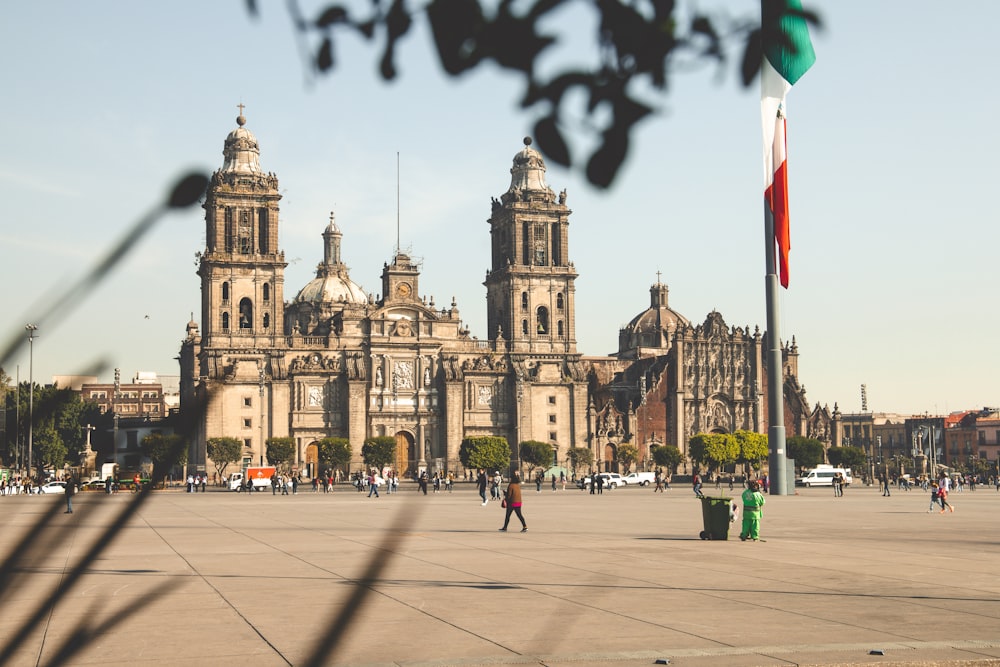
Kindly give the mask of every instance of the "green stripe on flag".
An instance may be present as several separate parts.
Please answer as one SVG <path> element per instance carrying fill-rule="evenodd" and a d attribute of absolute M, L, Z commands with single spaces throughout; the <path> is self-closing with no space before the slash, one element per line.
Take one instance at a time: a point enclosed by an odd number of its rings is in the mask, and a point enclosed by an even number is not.
<path fill-rule="evenodd" d="M 801 16 L 790 12 L 802 11 L 800 0 L 762 0 L 762 32 L 764 40 L 764 55 L 773 68 L 791 85 L 795 84 L 798 80 L 813 64 L 816 58 L 809 34 L 806 20 Z"/>

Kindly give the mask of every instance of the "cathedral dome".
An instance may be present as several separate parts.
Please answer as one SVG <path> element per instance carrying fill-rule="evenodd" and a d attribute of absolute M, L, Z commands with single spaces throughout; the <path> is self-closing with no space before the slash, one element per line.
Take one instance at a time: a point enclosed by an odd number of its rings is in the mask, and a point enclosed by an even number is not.
<path fill-rule="evenodd" d="M 311 303 L 317 305 L 334 303 L 366 303 L 368 298 L 363 289 L 349 278 L 349 268 L 341 261 L 341 248 L 342 234 L 334 220 L 334 215 L 331 211 L 330 221 L 323 234 L 324 242 L 324 260 L 317 268 L 316 278 L 309 282 L 298 294 L 295 299 L 296 303 Z"/>
<path fill-rule="evenodd" d="M 241 115 L 237 119 L 238 128 L 231 131 L 225 140 L 224 151 L 225 162 L 222 168 L 222 172 L 236 172 L 258 174 L 262 173 L 259 161 L 260 154 L 258 141 L 253 133 L 245 127 L 246 118 Z"/>
<path fill-rule="evenodd" d="M 324 275 L 319 275 L 302 288 L 294 300 L 298 303 L 308 302 L 317 305 L 325 303 L 366 303 L 368 299 L 363 289 L 345 275 L 336 272 Z"/>
<path fill-rule="evenodd" d="M 619 332 L 619 356 L 630 352 L 640 357 L 650 353 L 663 353 L 671 347 L 671 339 L 678 328 L 690 324 L 686 317 L 668 307 L 668 287 L 659 281 L 650 288 L 650 307 L 637 315 Z"/>

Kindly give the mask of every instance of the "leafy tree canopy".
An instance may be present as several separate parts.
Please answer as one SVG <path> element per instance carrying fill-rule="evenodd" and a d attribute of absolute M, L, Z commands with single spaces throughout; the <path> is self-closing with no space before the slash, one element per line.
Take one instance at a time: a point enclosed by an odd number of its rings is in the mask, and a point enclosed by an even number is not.
<path fill-rule="evenodd" d="M 805 469 L 812 468 L 824 462 L 825 454 L 823 443 L 816 439 L 803 436 L 791 436 L 786 439 L 786 448 L 788 457 L 794 459 L 796 466 Z"/>
<path fill-rule="evenodd" d="M 739 444 L 733 434 L 723 434 L 717 433 L 713 434 L 699 433 L 692 437 L 689 442 L 689 451 L 691 459 L 696 462 L 705 465 L 711 470 L 733 463 L 737 460 L 740 452 Z"/>
<path fill-rule="evenodd" d="M 553 448 L 550 443 L 530 440 L 520 443 L 520 456 L 522 461 L 530 466 L 530 472 L 532 475 L 535 468 L 547 468 L 552 465 L 553 457 Z"/>
<path fill-rule="evenodd" d="M 325 468 L 346 468 L 353 454 L 352 447 L 348 439 L 340 437 L 328 437 L 322 439 L 317 442 L 318 456 L 318 460 L 321 466 Z"/>
<path fill-rule="evenodd" d="M 182 466 L 187 462 L 188 444 L 183 436 L 172 434 L 151 434 L 143 438 L 140 446 L 143 454 L 153 462 L 153 471 L 152 475 L 154 483 L 159 483 L 174 466 Z"/>
<path fill-rule="evenodd" d="M 266 440 L 266 456 L 269 462 L 273 465 L 284 465 L 289 463 L 293 460 L 295 451 L 295 442 L 294 438 L 288 437 L 273 437 Z"/>
<path fill-rule="evenodd" d="M 849 468 L 853 470 L 863 470 L 866 458 L 864 450 L 858 447 L 848 446 L 844 447 L 832 447 L 827 450 L 827 457 L 831 464 L 836 467 L 840 467 Z"/>
<path fill-rule="evenodd" d="M 617 449 L 616 457 L 618 461 L 623 467 L 624 473 L 627 474 L 630 470 L 631 466 L 638 460 L 639 453 L 637 447 L 629 444 L 620 444 Z"/>
<path fill-rule="evenodd" d="M 395 438 L 391 436 L 379 436 L 365 440 L 362 447 L 362 459 L 369 466 L 380 470 L 387 466 L 391 465 L 395 460 L 396 442 Z"/>
<path fill-rule="evenodd" d="M 568 450 L 568 457 L 573 471 L 577 470 L 581 467 L 588 469 L 593 465 L 594 457 L 593 453 L 589 448 L 573 447 Z"/>
<path fill-rule="evenodd" d="M 677 468 L 683 461 L 683 455 L 677 447 L 673 445 L 664 445 L 651 448 L 651 455 L 655 463 L 659 466 L 666 468 L 672 473 L 676 473 Z"/>
<path fill-rule="evenodd" d="M 743 463 L 757 464 L 761 461 L 767 459 L 769 454 L 768 445 L 768 439 L 767 435 L 745 430 L 737 430 L 732 434 L 739 446 L 739 454 L 736 461 Z"/>
<path fill-rule="evenodd" d="M 499 470 L 503 471 L 509 469 L 511 458 L 511 452 L 509 444 L 506 438 L 497 436 L 481 436 L 477 437 L 464 438 L 460 446 L 459 457 L 464 467 L 472 469 L 482 468 L 488 472 Z"/>
<path fill-rule="evenodd" d="M 225 477 L 225 470 L 227 466 L 240 460 L 242 456 L 243 448 L 243 443 L 238 439 L 234 437 L 217 437 L 208 439 L 206 445 L 208 457 L 212 460 L 220 477 Z"/>

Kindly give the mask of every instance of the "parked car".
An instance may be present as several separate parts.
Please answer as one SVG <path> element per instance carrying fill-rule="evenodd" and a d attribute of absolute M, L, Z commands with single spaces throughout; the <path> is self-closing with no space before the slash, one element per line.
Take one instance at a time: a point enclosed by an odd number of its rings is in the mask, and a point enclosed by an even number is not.
<path fill-rule="evenodd" d="M 92 480 L 83 485 L 83 490 L 88 491 L 99 491 L 103 492 L 106 488 L 106 482 L 103 480 Z"/>
<path fill-rule="evenodd" d="M 655 482 L 655 472 L 631 472 L 622 479 L 623 484 L 644 486 Z"/>
<path fill-rule="evenodd" d="M 599 473 L 598 476 L 604 478 L 603 487 L 613 489 L 626 484 L 620 474 L 616 473 Z M 577 486 L 581 489 L 589 489 L 590 481 L 590 477 L 588 476 L 577 481 Z"/>
<path fill-rule="evenodd" d="M 62 481 L 53 481 L 42 485 L 39 489 L 40 493 L 51 494 L 64 494 L 65 492 L 66 483 Z"/>

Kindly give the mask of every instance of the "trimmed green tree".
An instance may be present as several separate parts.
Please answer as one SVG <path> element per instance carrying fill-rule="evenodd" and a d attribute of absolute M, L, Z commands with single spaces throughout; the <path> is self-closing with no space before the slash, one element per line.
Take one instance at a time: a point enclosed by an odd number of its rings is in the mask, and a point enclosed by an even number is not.
<path fill-rule="evenodd" d="M 291 463 L 294 458 L 295 448 L 295 440 L 291 437 L 274 437 L 266 439 L 266 456 L 270 464 L 277 466 L 286 466 Z"/>
<path fill-rule="evenodd" d="M 553 447 L 549 443 L 538 441 L 531 440 L 520 443 L 520 457 L 522 462 L 529 465 L 529 477 L 533 477 L 535 468 L 547 468 L 552 464 L 553 456 Z"/>
<path fill-rule="evenodd" d="M 154 483 L 159 485 L 174 466 L 182 466 L 187 462 L 188 444 L 184 437 L 176 434 L 150 434 L 141 441 L 141 450 L 144 456 L 150 459 L 153 464 L 152 478 Z"/>
<path fill-rule="evenodd" d="M 683 455 L 677 447 L 673 445 L 663 445 L 659 446 L 651 447 L 651 455 L 654 461 L 658 466 L 666 468 L 672 474 L 676 473 L 677 468 L 683 461 Z"/>
<path fill-rule="evenodd" d="M 568 458 L 572 469 L 574 473 L 582 466 L 588 470 L 592 467 L 594 460 L 593 452 L 589 448 L 573 447 L 568 450 Z"/>
<path fill-rule="evenodd" d="M 237 462 L 241 459 L 243 450 L 243 443 L 238 439 L 234 437 L 218 437 L 207 440 L 206 447 L 208 456 L 213 462 L 220 477 L 225 480 L 225 470 L 229 464 Z"/>
<path fill-rule="evenodd" d="M 396 445 L 396 439 L 392 436 L 377 436 L 365 440 L 363 444 L 361 453 L 363 460 L 367 466 L 381 470 L 385 467 L 390 465 L 395 461 Z"/>
<path fill-rule="evenodd" d="M 827 456 L 832 466 L 838 467 L 849 468 L 853 470 L 863 470 L 866 459 L 865 451 L 859 447 L 847 446 L 842 447 L 832 447 L 827 450 Z"/>
<path fill-rule="evenodd" d="M 623 466 L 623 474 L 628 474 L 632 466 L 638 459 L 638 448 L 629 444 L 620 444 L 617 449 L 616 456 L 617 461 Z"/>
<path fill-rule="evenodd" d="M 471 469 L 482 468 L 487 471 L 506 470 L 510 467 L 511 455 L 511 449 L 506 438 L 498 436 L 478 436 L 463 439 L 459 452 L 459 457 L 464 467 Z"/>
<path fill-rule="evenodd" d="M 767 435 L 745 430 L 738 430 L 733 433 L 734 438 L 738 444 L 740 450 L 736 461 L 757 470 L 760 469 L 762 461 L 767 459 L 769 454 Z"/>
<path fill-rule="evenodd" d="M 802 469 L 807 469 L 815 467 L 824 462 L 825 454 L 824 447 L 821 441 L 803 436 L 791 436 L 786 439 L 786 448 L 788 457 L 794 459 L 796 466 Z"/>
<path fill-rule="evenodd" d="M 351 445 L 349 439 L 341 437 L 327 437 L 316 442 L 317 448 L 318 460 L 320 467 L 329 469 L 340 468 L 345 470 L 351 459 L 353 454 L 353 450 Z"/>
<path fill-rule="evenodd" d="M 692 461 L 704 465 L 710 470 L 716 470 L 724 466 L 735 462 L 739 454 L 739 445 L 734 436 L 727 434 L 716 433 L 712 434 L 698 433 L 689 440 L 689 450 Z"/>

